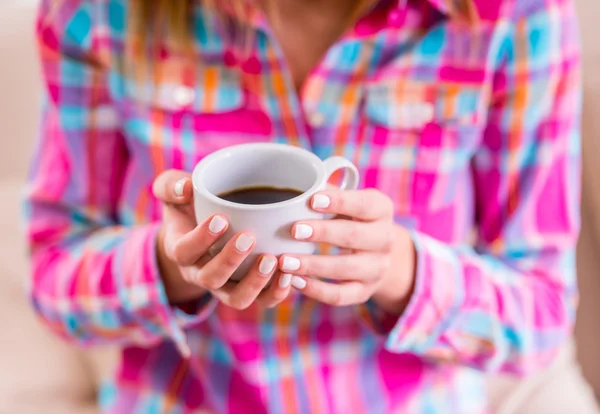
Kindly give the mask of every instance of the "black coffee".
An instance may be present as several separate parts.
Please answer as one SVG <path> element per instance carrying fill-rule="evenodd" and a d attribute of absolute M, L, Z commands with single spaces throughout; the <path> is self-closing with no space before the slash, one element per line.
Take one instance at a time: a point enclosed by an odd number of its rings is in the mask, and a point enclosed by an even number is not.
<path fill-rule="evenodd" d="M 258 205 L 271 204 L 286 201 L 301 195 L 303 192 L 295 189 L 264 186 L 258 187 L 249 187 L 236 189 L 232 191 L 220 194 L 219 197 L 225 200 L 239 204 Z"/>

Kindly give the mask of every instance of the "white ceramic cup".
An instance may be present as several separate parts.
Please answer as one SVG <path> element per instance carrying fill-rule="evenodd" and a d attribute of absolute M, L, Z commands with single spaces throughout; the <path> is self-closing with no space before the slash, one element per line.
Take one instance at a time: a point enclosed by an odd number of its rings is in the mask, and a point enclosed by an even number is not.
<path fill-rule="evenodd" d="M 271 254 L 278 256 L 285 253 L 294 254 L 313 254 L 317 248 L 314 243 L 297 241 L 291 237 L 291 228 L 294 223 L 303 220 L 326 219 L 325 215 L 311 209 L 309 204 L 312 196 L 317 192 L 326 188 L 329 179 L 334 172 L 344 169 L 345 173 L 340 188 L 344 190 L 357 188 L 359 181 L 359 174 L 355 166 L 348 160 L 342 157 L 335 156 L 323 161 L 315 155 L 301 148 L 288 145 L 271 143 L 253 143 L 228 147 L 208 155 L 199 162 L 193 171 L 194 203 L 196 220 L 199 224 L 216 213 L 227 218 L 230 224 L 226 233 L 211 249 L 210 254 L 216 254 L 232 236 L 239 232 L 248 232 L 255 236 L 256 244 L 251 254 L 233 275 L 232 280 L 238 280 L 245 275 L 261 254 Z M 303 194 L 283 202 L 258 205 L 240 204 L 221 199 L 220 195 L 240 188 L 268 187 L 297 189 Z"/>

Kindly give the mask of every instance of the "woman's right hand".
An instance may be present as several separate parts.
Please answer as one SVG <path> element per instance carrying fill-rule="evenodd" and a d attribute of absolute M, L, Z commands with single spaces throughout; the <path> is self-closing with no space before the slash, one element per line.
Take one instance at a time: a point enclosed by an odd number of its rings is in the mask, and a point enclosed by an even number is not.
<path fill-rule="evenodd" d="M 256 302 L 265 307 L 274 307 L 289 295 L 291 276 L 277 273 L 277 258 L 271 255 L 262 255 L 243 279 L 238 283 L 228 280 L 253 249 L 255 242 L 254 237 L 247 233 L 240 233 L 231 238 L 220 252 L 213 257 L 209 256 L 209 248 L 227 231 L 228 223 L 225 217 L 214 215 L 198 225 L 194 217 L 192 184 L 189 174 L 179 170 L 169 170 L 158 176 L 153 185 L 154 195 L 163 202 L 163 221 L 157 241 L 157 257 L 167 295 L 171 304 L 178 304 L 196 300 L 209 291 L 223 303 L 237 309 L 244 309 Z M 273 283 L 265 289 L 271 278 Z"/>

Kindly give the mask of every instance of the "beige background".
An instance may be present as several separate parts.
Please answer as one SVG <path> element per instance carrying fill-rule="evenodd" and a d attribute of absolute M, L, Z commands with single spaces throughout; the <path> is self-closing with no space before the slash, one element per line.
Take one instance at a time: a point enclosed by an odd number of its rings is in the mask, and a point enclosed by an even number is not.
<path fill-rule="evenodd" d="M 579 339 L 579 352 L 584 372 L 593 384 L 597 394 L 600 394 L 600 0 L 579 0 L 579 5 L 582 28 L 582 39 L 584 47 L 584 115 L 583 126 L 584 180 L 582 212 L 583 216 L 583 226 L 580 241 L 579 257 L 580 289 L 583 293 L 581 302 L 577 332 Z"/>

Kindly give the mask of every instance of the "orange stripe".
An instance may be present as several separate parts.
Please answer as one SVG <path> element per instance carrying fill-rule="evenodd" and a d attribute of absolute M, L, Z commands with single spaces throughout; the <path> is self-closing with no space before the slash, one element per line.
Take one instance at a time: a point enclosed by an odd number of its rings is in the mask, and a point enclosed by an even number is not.
<path fill-rule="evenodd" d="M 204 84 L 203 85 L 206 95 L 204 104 L 206 105 L 207 110 L 214 111 L 216 104 L 216 96 L 217 90 L 219 83 L 219 74 L 217 68 L 207 68 L 205 72 Z"/>
<path fill-rule="evenodd" d="M 444 117 L 447 119 L 452 118 L 453 115 L 457 113 L 456 109 L 459 90 L 458 84 L 452 84 L 447 86 L 448 87 L 444 97 L 443 108 Z"/>
<path fill-rule="evenodd" d="M 281 303 L 276 309 L 274 317 L 277 329 L 281 326 L 286 327 L 291 323 L 292 309 L 292 301 L 289 297 Z"/>
<path fill-rule="evenodd" d="M 354 111 L 356 108 L 357 87 L 355 82 L 351 81 L 347 86 L 346 89 L 342 95 L 340 108 L 339 123 L 335 137 L 335 151 L 337 155 L 342 155 L 344 146 L 347 142 L 350 131 L 350 125 L 349 125 L 353 118 Z M 359 152 L 357 151 L 354 155 L 355 159 L 359 157 Z"/>
<path fill-rule="evenodd" d="M 136 223 L 140 224 L 146 222 L 146 210 L 149 203 L 149 195 L 148 191 L 141 190 L 140 194 L 137 201 L 135 211 L 134 211 Z"/>
<path fill-rule="evenodd" d="M 177 393 L 183 380 L 188 373 L 189 369 L 188 363 L 182 359 L 179 364 L 176 371 L 175 375 L 169 385 L 165 398 L 165 412 L 171 412 L 174 405 L 177 399 Z"/>
<path fill-rule="evenodd" d="M 162 134 L 162 129 L 164 125 L 165 114 L 158 110 L 152 110 L 150 117 L 151 128 L 150 143 L 151 158 L 152 160 L 155 172 L 159 173 L 165 170 L 164 154 L 162 150 L 164 146 Z"/>
<path fill-rule="evenodd" d="M 339 126 L 335 138 L 336 153 L 339 155 L 343 153 L 343 147 L 347 142 L 348 137 L 351 131 L 350 125 L 354 118 L 359 99 L 358 87 L 363 84 L 370 64 L 373 53 L 362 55 L 356 71 L 350 80 L 342 96 L 342 101 Z M 359 128 L 357 140 L 357 148 L 361 148 L 364 141 L 366 139 L 363 128 Z M 356 165 L 360 165 L 360 152 L 357 150 L 353 157 L 353 161 Z"/>
<path fill-rule="evenodd" d="M 281 327 L 289 326 L 291 318 L 292 301 L 289 298 L 276 308 L 274 318 L 276 322 L 275 342 L 276 352 L 281 360 L 288 360 L 291 365 L 291 349 L 289 336 L 284 333 L 286 332 L 279 332 Z M 296 382 L 294 378 L 283 378 L 280 384 L 281 394 L 281 398 L 284 403 L 281 408 L 283 414 L 292 411 L 288 411 L 294 404 L 298 397 L 296 394 Z M 290 402 L 288 405 L 284 402 Z"/>
<path fill-rule="evenodd" d="M 292 112 L 287 99 L 289 93 L 295 93 L 295 91 L 288 92 L 279 62 L 273 48 L 269 48 L 268 53 L 268 59 L 276 64 L 276 68 L 273 72 L 271 77 L 274 93 L 279 99 L 282 119 L 286 136 L 290 144 L 295 145 L 299 145 L 299 140 L 298 133 L 294 117 L 292 116 Z"/>
<path fill-rule="evenodd" d="M 150 143 L 151 158 L 155 169 L 155 173 L 159 173 L 165 170 L 164 156 L 162 148 L 164 148 L 162 134 L 162 129 L 165 125 L 164 121 L 165 115 L 161 110 L 151 110 L 150 121 L 150 127 L 151 131 L 150 138 Z M 160 84 L 164 77 L 165 72 L 163 64 L 156 64 L 153 76 L 156 85 Z"/>
<path fill-rule="evenodd" d="M 512 124 L 508 135 L 509 161 L 509 185 L 507 205 L 508 210 L 508 214 L 512 214 L 517 207 L 519 202 L 518 183 L 518 174 L 512 173 L 518 169 L 518 164 L 517 156 L 523 136 L 524 120 L 529 92 L 528 87 L 529 83 L 528 79 L 529 67 L 527 44 L 526 42 L 517 42 L 515 53 L 515 59 L 517 60 L 516 71 L 516 81 L 517 85 L 513 105 Z M 520 21 L 517 25 L 517 31 L 522 38 L 527 28 L 525 21 Z"/>
<path fill-rule="evenodd" d="M 312 396 L 317 396 L 323 392 L 316 387 L 321 381 L 321 376 L 316 374 L 313 368 L 315 364 L 310 358 L 310 354 L 306 350 L 313 348 L 309 345 L 313 344 L 313 339 L 310 334 L 311 330 L 310 324 L 314 313 L 313 310 L 317 303 L 313 301 L 305 301 L 304 306 L 301 312 L 299 323 L 298 342 L 298 347 L 301 352 L 301 356 L 305 367 L 311 367 L 311 369 L 304 371 L 304 377 L 301 386 L 307 388 L 306 393 L 308 396 L 308 402 L 311 408 L 310 413 L 319 413 L 319 406 L 317 402 L 317 398 Z"/>

